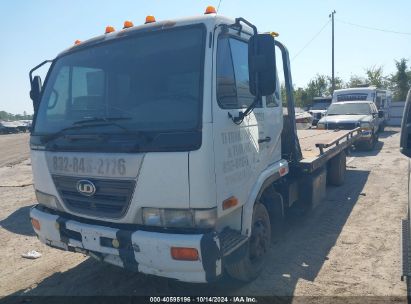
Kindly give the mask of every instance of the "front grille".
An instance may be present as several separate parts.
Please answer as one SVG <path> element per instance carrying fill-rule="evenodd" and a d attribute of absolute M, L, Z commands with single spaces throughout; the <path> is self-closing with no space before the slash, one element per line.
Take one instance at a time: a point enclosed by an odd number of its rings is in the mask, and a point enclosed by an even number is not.
<path fill-rule="evenodd" d="M 326 125 L 327 129 L 333 130 L 337 129 L 342 130 L 351 130 L 356 128 L 357 127 L 357 123 L 327 123 Z"/>
<path fill-rule="evenodd" d="M 84 178 L 80 178 L 65 176 L 54 175 L 53 180 L 59 194 L 67 208 L 74 212 L 87 215 L 110 218 L 118 218 L 124 215 L 127 210 L 130 203 L 135 186 L 135 181 L 129 180 L 120 180 L 98 179 L 91 178 L 86 180 L 91 181 L 96 186 L 96 191 L 94 195 L 90 196 L 85 196 L 77 191 L 77 184 L 79 180 L 84 180 Z"/>

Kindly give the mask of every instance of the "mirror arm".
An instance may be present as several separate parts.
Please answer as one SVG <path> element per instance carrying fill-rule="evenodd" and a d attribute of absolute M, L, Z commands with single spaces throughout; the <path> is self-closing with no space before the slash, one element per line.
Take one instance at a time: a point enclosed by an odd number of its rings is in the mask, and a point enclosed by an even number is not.
<path fill-rule="evenodd" d="M 30 70 L 29 75 L 30 80 L 30 84 L 32 83 L 33 79 L 32 75 L 34 71 L 41 67 L 42 66 L 47 63 L 51 63 L 55 60 L 46 60 L 36 66 Z"/>
<path fill-rule="evenodd" d="M 248 26 L 253 29 L 254 36 L 255 35 L 258 33 L 257 30 L 256 26 L 254 25 L 250 22 L 242 17 L 239 17 L 235 19 L 235 23 L 234 25 L 238 26 L 240 31 L 241 31 L 242 27 L 243 26 L 239 23 L 242 22 Z"/>
<path fill-rule="evenodd" d="M 256 90 L 256 95 L 254 101 L 248 106 L 244 112 L 239 112 L 238 116 L 234 117 L 230 112 L 228 112 L 228 116 L 234 123 L 238 125 L 242 123 L 245 117 L 249 115 L 253 110 L 261 98 L 260 93 L 258 89 L 258 84 L 257 86 Z M 239 33 L 242 29 L 241 21 L 242 22 L 251 28 L 252 28 L 254 35 L 257 35 L 258 33 L 256 26 L 244 18 L 243 17 L 239 17 L 235 19 L 235 22 L 234 26 L 239 27 Z M 255 53 L 257 53 L 257 45 L 255 45 Z M 258 73 L 256 76 L 256 82 L 258 83 Z"/>
<path fill-rule="evenodd" d="M 280 49 L 282 55 L 283 69 L 285 81 L 285 85 L 287 101 L 287 109 L 289 118 L 291 121 L 290 127 L 292 128 L 291 133 L 294 138 L 293 151 L 290 159 L 294 162 L 297 162 L 302 159 L 302 155 L 301 148 L 299 144 L 299 140 L 297 134 L 295 114 L 295 104 L 293 92 L 293 88 L 291 70 L 290 65 L 289 54 L 287 49 L 282 43 L 277 40 L 274 40 L 274 44 Z"/>

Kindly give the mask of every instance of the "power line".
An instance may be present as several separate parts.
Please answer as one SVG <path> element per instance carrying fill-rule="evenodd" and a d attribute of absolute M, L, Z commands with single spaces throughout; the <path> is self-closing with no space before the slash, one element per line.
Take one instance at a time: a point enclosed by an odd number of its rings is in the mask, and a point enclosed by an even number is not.
<path fill-rule="evenodd" d="M 409 32 L 401 32 L 397 31 L 389 30 L 378 28 L 376 28 L 368 26 L 361 25 L 349 22 L 336 18 L 336 20 L 342 23 L 357 27 L 366 29 L 371 30 L 379 31 L 389 33 L 399 34 L 404 35 L 411 35 L 411 33 Z"/>
<path fill-rule="evenodd" d="M 218 6 L 217 9 L 217 13 L 218 13 L 220 6 L 220 5 L 222 1 L 223 0 L 219 0 Z"/>
<path fill-rule="evenodd" d="M 330 20 L 328 20 L 316 34 L 305 44 L 303 48 L 298 51 L 296 55 L 292 58 L 292 61 L 304 51 L 313 41 L 317 38 L 330 22 Z"/>

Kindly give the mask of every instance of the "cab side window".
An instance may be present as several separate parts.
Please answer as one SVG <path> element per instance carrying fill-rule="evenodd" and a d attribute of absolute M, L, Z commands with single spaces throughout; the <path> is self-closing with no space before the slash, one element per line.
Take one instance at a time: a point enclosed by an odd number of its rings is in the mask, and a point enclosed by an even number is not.
<path fill-rule="evenodd" d="M 245 108 L 252 104 L 254 97 L 249 91 L 248 53 L 248 44 L 240 40 L 230 37 L 223 36 L 218 39 L 217 58 L 217 99 L 221 108 L 226 109 L 236 109 Z"/>

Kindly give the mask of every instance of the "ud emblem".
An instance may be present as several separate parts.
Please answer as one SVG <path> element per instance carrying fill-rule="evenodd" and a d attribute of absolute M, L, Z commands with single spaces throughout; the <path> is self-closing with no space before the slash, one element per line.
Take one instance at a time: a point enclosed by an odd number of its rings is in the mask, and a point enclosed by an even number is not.
<path fill-rule="evenodd" d="M 87 180 L 81 180 L 77 182 L 77 191 L 82 194 L 86 196 L 90 196 L 94 195 L 96 191 L 96 187 L 95 186 L 91 181 Z"/>

